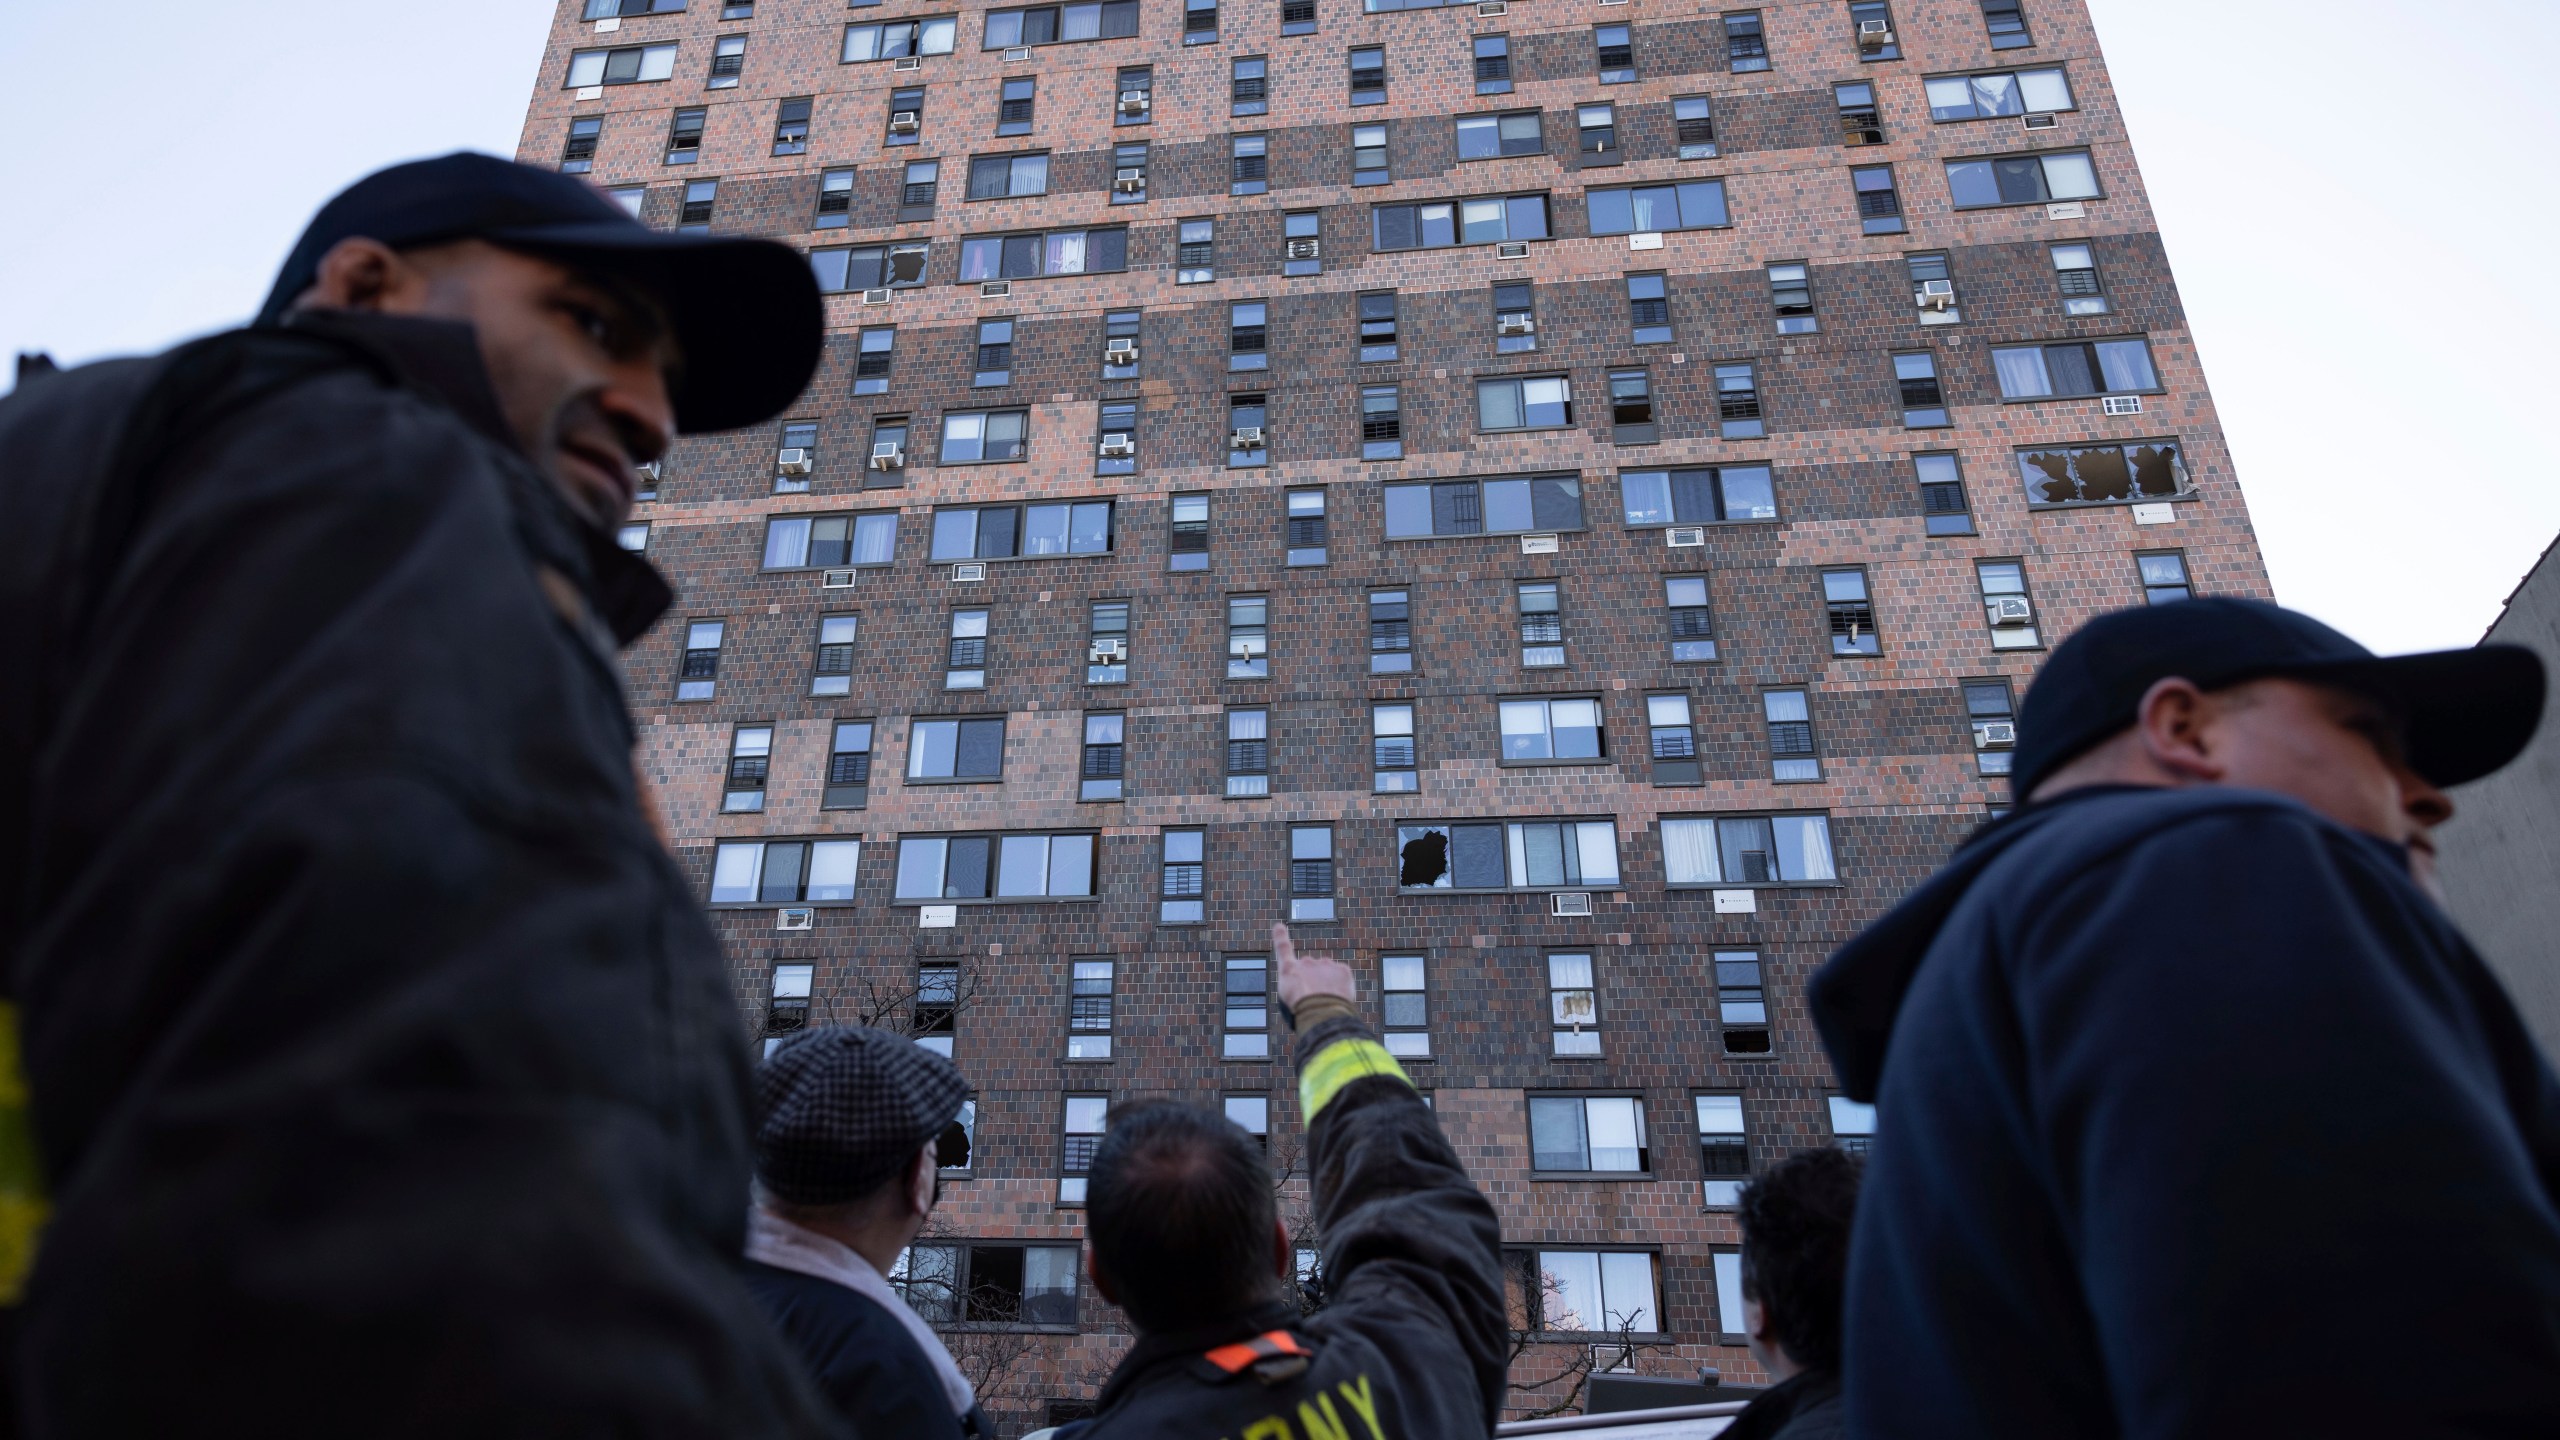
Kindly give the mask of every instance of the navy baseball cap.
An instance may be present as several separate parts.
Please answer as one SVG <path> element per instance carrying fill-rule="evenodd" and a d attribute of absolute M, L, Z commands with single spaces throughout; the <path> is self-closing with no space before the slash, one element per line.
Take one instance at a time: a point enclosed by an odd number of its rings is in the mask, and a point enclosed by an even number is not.
<path fill-rule="evenodd" d="M 315 281 L 321 258 L 341 240 L 363 235 L 400 250 L 475 238 L 630 282 L 664 306 L 682 353 L 671 396 L 682 433 L 729 430 L 770 418 L 791 405 L 816 369 L 823 345 L 823 305 L 814 277 L 800 253 L 778 242 L 747 237 L 665 233 L 646 228 L 603 192 L 571 176 L 482 154 L 459 153 L 396 165 L 359 180 L 322 206 L 288 256 L 257 319 L 272 326 Z"/>
<path fill-rule="evenodd" d="M 2418 774 L 2442 787 L 2487 776 L 2510 761 L 2531 741 L 2545 702 L 2545 674 L 2540 658 L 2520 645 L 2486 644 L 2467 649 L 2383 657 L 2308 616 L 2262 601 L 2213 597 L 2125 609 L 2096 617 L 2057 647 L 2038 673 L 2020 708 L 2011 786 L 2021 801 L 2053 770 L 2133 724 L 2141 697 L 2160 679 L 2181 676 L 2207 691 L 2262 678 L 2282 677 L 2346 688 L 2381 699 L 2403 719 L 2407 761 Z"/>

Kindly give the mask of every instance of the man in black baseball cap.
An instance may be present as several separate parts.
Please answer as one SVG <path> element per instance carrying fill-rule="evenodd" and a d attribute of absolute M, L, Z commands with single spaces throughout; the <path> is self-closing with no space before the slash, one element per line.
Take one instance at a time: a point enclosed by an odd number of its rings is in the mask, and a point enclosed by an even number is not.
<path fill-rule="evenodd" d="M 24 1287 L 14 1409 L 33 1434 L 809 1435 L 824 1432 L 824 1407 L 736 1275 L 748 1173 L 745 1045 L 717 946 L 689 884 L 660 844 L 634 772 L 617 655 L 670 603 L 667 584 L 614 540 L 645 465 L 679 432 L 748 424 L 791 404 L 817 359 L 821 303 L 804 263 L 779 243 L 651 232 L 580 180 L 468 153 L 397 166 L 354 184 L 315 217 L 254 325 L 145 357 L 31 379 L 0 406 L 0 601 L 16 650 L 0 711 L 0 940 L 32 1125 L 0 1127 L 2 1172 L 46 1177 L 51 1216 L 30 1247 L 24 1203 L 0 1212 L 0 1294 Z"/>
<path fill-rule="evenodd" d="M 1968 840 L 1948 867 L 1832 958 L 1812 979 L 1811 1007 L 1845 1091 L 1880 1112 L 1852 1244 L 1845 1345 L 1852 1435 L 2560 1434 L 2560 1086 L 2490 973 L 2432 896 L 2432 830 L 2453 812 L 2444 788 L 2494 771 L 2521 751 L 2540 720 L 2546 679 L 2533 653 L 2506 645 L 2382 659 L 2317 621 L 2258 601 L 2201 599 L 2098 616 L 2054 651 L 2023 702 L 2013 780 L 2023 808 Z M 2388 1364 L 2369 1351 L 2377 1324 L 2393 1336 Z"/>

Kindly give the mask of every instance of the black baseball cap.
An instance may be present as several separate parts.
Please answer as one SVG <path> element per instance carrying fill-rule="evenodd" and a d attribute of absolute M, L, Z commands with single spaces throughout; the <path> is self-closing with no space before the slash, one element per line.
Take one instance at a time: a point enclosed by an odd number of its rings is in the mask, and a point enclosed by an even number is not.
<path fill-rule="evenodd" d="M 2021 706 L 2011 786 L 2022 801 L 2057 767 L 2133 724 L 2141 697 L 2160 679 L 2182 676 L 2206 691 L 2273 676 L 2347 688 L 2382 700 L 2402 718 L 2409 766 L 2436 786 L 2451 786 L 2488 775 L 2511 761 L 2533 737 L 2545 702 L 2545 669 L 2535 653 L 2518 645 L 2484 644 L 2467 649 L 2382 657 L 2316 619 L 2266 602 L 2217 596 L 2125 609 L 2096 617 L 2057 647 L 2038 673 Z"/>
<path fill-rule="evenodd" d="M 824 340 L 821 296 L 806 260 L 789 246 L 756 238 L 660 232 L 646 228 L 603 192 L 571 176 L 478 153 L 458 153 L 392 166 L 359 180 L 320 207 L 280 270 L 257 323 L 273 325 L 316 279 L 320 259 L 341 240 L 363 235 L 398 250 L 475 238 L 630 282 L 664 305 L 683 355 L 671 396 L 681 432 L 729 430 L 770 418 L 793 403 L 816 369 Z"/>

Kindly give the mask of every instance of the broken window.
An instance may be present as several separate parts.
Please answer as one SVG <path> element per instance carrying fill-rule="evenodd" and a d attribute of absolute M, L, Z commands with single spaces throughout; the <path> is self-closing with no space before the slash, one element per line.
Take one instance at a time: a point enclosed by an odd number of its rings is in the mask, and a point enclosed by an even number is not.
<path fill-rule="evenodd" d="M 1844 146 L 1857 147 L 1884 144 L 1886 138 L 1873 85 L 1867 82 L 1840 83 L 1833 87 Z"/>
<path fill-rule="evenodd" d="M 2176 441 L 2157 440 L 2119 444 L 2069 447 L 2039 447 L 2018 451 L 2018 459 L 2031 507 L 2177 498 L 2191 492 Z"/>
<path fill-rule="evenodd" d="M 1614 824 L 1608 821 L 1528 821 L 1507 823 L 1414 824 L 1398 827 L 1399 887 L 1405 889 L 1501 890 L 1505 889 L 1614 888 L 1619 882 Z"/>
<path fill-rule="evenodd" d="M 1667 883 L 1676 887 L 1735 887 L 1774 884 L 1830 883 L 1837 879 L 1826 815 L 1785 814 L 1663 819 L 1661 825 Z"/>
<path fill-rule="evenodd" d="M 926 244 L 918 243 L 817 250 L 810 252 L 810 264 L 822 290 L 831 292 L 920 286 L 924 283 Z"/>
<path fill-rule="evenodd" d="M 1613 443 L 1624 445 L 1655 443 L 1659 434 L 1648 372 L 1641 369 L 1612 370 L 1608 374 Z"/>

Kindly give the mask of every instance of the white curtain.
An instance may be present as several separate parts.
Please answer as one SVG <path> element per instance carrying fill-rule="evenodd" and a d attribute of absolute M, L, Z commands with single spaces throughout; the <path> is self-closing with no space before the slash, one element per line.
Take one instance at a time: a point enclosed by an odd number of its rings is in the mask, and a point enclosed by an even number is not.
<path fill-rule="evenodd" d="M 1774 818 L 1780 878 L 1791 881 L 1831 880 L 1836 876 L 1827 830 L 1827 818 L 1819 816 L 1792 816 Z"/>
<path fill-rule="evenodd" d="M 1993 355 L 2003 396 L 2007 398 L 2025 398 L 2051 395 L 2052 391 L 2041 348 L 2036 346 L 1994 350 Z"/>
<path fill-rule="evenodd" d="M 1661 824 L 1667 881 L 1672 884 L 1713 884 L 1721 881 L 1713 821 L 1700 819 L 1666 819 Z"/>

